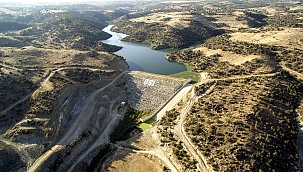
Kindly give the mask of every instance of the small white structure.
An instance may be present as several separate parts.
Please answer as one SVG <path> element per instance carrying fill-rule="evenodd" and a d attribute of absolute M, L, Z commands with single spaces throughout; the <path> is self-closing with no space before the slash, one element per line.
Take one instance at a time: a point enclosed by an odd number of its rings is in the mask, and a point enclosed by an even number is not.
<path fill-rule="evenodd" d="M 122 107 L 125 106 L 126 102 L 121 102 L 120 106 Z"/>

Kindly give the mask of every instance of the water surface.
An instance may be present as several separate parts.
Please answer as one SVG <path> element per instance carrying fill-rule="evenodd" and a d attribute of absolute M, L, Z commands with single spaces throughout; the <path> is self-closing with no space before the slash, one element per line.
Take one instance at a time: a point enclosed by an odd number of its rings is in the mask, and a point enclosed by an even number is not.
<path fill-rule="evenodd" d="M 125 42 L 120 40 L 128 35 L 109 31 L 114 25 L 110 25 L 103 29 L 103 31 L 108 33 L 112 35 L 112 37 L 106 40 L 101 41 L 104 43 L 115 45 L 124 47 L 121 50 L 115 53 L 116 54 L 125 58 L 131 70 L 137 70 L 144 71 L 157 74 L 162 74 L 167 75 L 181 72 L 187 70 L 185 65 L 173 62 L 169 62 L 169 61 L 163 57 L 170 52 L 175 50 L 152 50 L 149 45 L 145 44 Z"/>

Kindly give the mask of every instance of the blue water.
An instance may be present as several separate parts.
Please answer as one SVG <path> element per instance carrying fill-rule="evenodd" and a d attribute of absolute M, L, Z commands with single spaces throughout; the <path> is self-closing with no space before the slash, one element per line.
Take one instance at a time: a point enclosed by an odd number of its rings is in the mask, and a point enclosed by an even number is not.
<path fill-rule="evenodd" d="M 114 25 L 110 25 L 102 30 L 112 35 L 112 37 L 106 40 L 101 41 L 104 43 L 115 45 L 124 47 L 124 48 L 114 54 L 124 57 L 130 68 L 130 70 L 136 70 L 149 72 L 151 73 L 167 75 L 181 72 L 187 70 L 185 65 L 177 63 L 171 62 L 164 58 L 164 56 L 174 50 L 152 50 L 149 45 L 145 44 L 125 42 L 120 40 L 128 35 L 109 31 Z"/>

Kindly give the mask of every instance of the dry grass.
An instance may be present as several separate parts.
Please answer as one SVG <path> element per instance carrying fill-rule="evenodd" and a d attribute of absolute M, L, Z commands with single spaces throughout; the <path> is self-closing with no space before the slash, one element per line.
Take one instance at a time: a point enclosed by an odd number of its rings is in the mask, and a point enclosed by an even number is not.
<path fill-rule="evenodd" d="M 230 27 L 223 27 L 223 29 L 232 30 L 237 30 L 241 28 L 249 28 L 246 21 L 240 21 L 236 20 L 236 18 L 245 14 L 241 11 L 235 11 L 234 13 L 230 14 L 225 14 L 225 13 L 209 16 L 216 18 L 217 21 L 214 23 L 224 23 L 228 25 Z"/>
<path fill-rule="evenodd" d="M 131 144 L 131 145 L 142 149 L 146 149 L 155 148 L 157 145 L 157 141 L 153 136 L 155 132 L 155 128 L 150 128 L 150 129 L 145 131 L 142 136 L 132 143 Z"/>
<path fill-rule="evenodd" d="M 279 13 L 278 9 L 268 6 L 264 7 L 254 8 L 251 9 L 254 10 L 261 12 L 266 12 L 268 16 L 272 16 L 276 14 L 278 11 Z"/>
<path fill-rule="evenodd" d="M 163 171 L 161 167 L 154 161 L 148 158 L 142 154 L 134 154 L 132 153 L 128 155 L 122 160 L 118 160 L 111 163 L 109 169 L 108 167 L 107 171 L 114 172 L 142 172 L 146 171 L 151 172 L 161 172 Z"/>
<path fill-rule="evenodd" d="M 107 66 L 103 63 L 106 61 L 109 61 L 115 57 L 105 52 L 99 52 L 99 57 L 91 57 L 86 53 L 89 53 L 85 51 L 71 50 L 57 50 L 51 49 L 37 48 L 30 46 L 27 47 L 19 48 L 15 48 L 7 47 L 9 48 L 2 47 L 0 50 L 11 58 L 4 58 L 3 61 L 15 66 L 26 67 L 32 68 L 35 67 L 43 67 L 66 66 L 70 66 L 74 65 L 83 66 L 92 66 L 101 68 Z"/>
<path fill-rule="evenodd" d="M 282 31 L 271 31 L 255 33 L 241 33 L 239 32 L 230 34 L 232 35 L 231 40 L 234 41 L 244 41 L 259 44 L 264 44 L 280 46 L 286 46 L 290 47 L 295 48 L 295 47 L 300 48 L 303 46 L 303 29 L 299 28 L 286 28 Z"/>
<path fill-rule="evenodd" d="M 137 18 L 131 19 L 131 21 L 136 22 L 155 23 L 159 23 L 177 28 L 184 28 L 189 27 L 190 21 L 192 19 L 196 20 L 204 24 L 209 27 L 211 27 L 211 22 L 208 21 L 204 16 L 200 15 L 192 15 L 187 13 L 181 12 L 171 12 L 169 13 L 153 13 L 146 16 Z"/>
<path fill-rule="evenodd" d="M 239 65 L 240 65 L 248 61 L 250 61 L 257 58 L 261 58 L 260 57 L 259 55 L 250 55 L 246 56 L 238 54 L 232 53 L 234 52 L 226 51 L 222 51 L 221 49 L 215 50 L 208 49 L 207 47 L 201 47 L 197 48 L 193 51 L 197 51 L 199 50 L 203 52 L 206 56 L 209 56 L 217 54 L 221 54 L 223 56 L 218 59 L 221 61 L 226 61 L 230 63 L 230 64 Z"/>
<path fill-rule="evenodd" d="M 299 6 L 295 6 L 291 8 L 290 7 L 290 11 L 301 10 L 303 9 L 303 5 L 297 5 Z"/>

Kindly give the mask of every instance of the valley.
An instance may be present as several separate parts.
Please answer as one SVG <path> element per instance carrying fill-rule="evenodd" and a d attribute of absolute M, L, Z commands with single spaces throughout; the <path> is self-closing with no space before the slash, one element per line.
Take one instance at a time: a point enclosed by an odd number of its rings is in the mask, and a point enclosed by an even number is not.
<path fill-rule="evenodd" d="M 290 1 L 277 2 L 272 0 L 224 1 L 147 1 L 142 1 L 74 3 L 29 5 L 23 6 L 12 3 L 0 3 L 0 125 L 0 171 L 71 171 L 124 171 L 140 172 L 145 171 L 159 172 L 208 171 L 291 171 L 295 172 L 303 169 L 302 133 L 303 91 L 302 22 L 303 6 L 301 1 Z"/>

